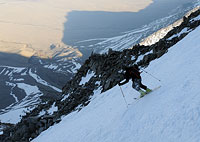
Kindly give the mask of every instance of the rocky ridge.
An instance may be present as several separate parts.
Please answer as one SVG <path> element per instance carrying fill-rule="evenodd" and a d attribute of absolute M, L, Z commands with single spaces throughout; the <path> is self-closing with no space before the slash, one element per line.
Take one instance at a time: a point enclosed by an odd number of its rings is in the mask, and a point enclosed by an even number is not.
<path fill-rule="evenodd" d="M 168 51 L 168 49 L 182 39 L 190 32 L 200 25 L 200 10 L 199 8 L 193 12 L 187 17 L 183 17 L 183 21 L 179 26 L 175 27 L 171 30 L 161 39 L 156 43 L 149 46 L 141 45 L 136 45 L 131 49 L 126 49 L 121 52 L 119 51 L 114 51 L 110 49 L 107 54 L 97 54 L 93 53 L 85 62 L 81 67 L 76 74 L 62 89 L 62 96 L 53 100 L 47 101 L 40 105 L 32 111 L 23 116 L 21 121 L 13 127 L 8 128 L 3 130 L 3 135 L 0 135 L 0 140 L 4 142 L 27 142 L 36 137 L 43 131 L 47 129 L 51 126 L 61 121 L 61 116 L 66 115 L 76 110 L 79 111 L 90 102 L 90 97 L 94 94 L 94 90 L 96 90 L 100 88 L 102 92 L 106 91 L 119 83 L 124 77 L 122 73 L 125 66 L 130 66 L 136 63 L 141 67 L 146 67 L 153 60 L 160 57 Z M 80 83 L 83 77 L 87 76 L 89 74 L 94 74 L 88 81 L 83 84 Z M 56 106 L 57 110 L 52 113 L 47 112 L 52 106 Z M 42 110 L 46 113 L 41 114 Z"/>

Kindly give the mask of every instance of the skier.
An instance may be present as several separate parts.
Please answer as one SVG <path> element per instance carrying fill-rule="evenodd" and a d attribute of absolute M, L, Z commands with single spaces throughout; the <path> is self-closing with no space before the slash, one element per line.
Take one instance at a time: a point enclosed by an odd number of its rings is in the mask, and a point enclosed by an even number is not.
<path fill-rule="evenodd" d="M 132 78 L 132 83 L 133 81 L 132 86 L 133 88 L 140 92 L 141 96 L 139 97 L 142 97 L 153 90 L 150 89 L 146 87 L 148 86 L 143 85 L 141 82 L 141 78 L 138 66 L 136 64 L 131 67 L 126 67 L 125 70 L 126 70 L 125 75 L 124 74 L 126 80 L 124 82 L 117 84 L 120 86 L 125 84 L 128 83 L 131 78 Z M 143 89 L 146 91 L 141 90 Z"/>

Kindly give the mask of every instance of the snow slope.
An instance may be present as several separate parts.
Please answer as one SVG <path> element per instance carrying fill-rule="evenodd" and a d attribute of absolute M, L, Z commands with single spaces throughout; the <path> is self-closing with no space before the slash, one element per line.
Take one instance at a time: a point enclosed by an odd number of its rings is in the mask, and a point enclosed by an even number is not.
<path fill-rule="evenodd" d="M 198 142 L 200 139 L 200 92 L 199 88 L 200 80 L 200 67 L 199 65 L 200 59 L 199 55 L 200 51 L 200 26 L 172 48 L 162 57 L 152 62 L 146 70 L 163 81 L 160 83 L 147 74 L 142 74 L 143 78 L 143 83 L 148 85 L 151 89 L 161 84 L 162 86 L 160 89 L 139 100 L 134 100 L 133 98 L 139 95 L 136 91 L 131 88 L 131 82 L 123 86 L 122 87 L 127 101 L 130 105 L 127 107 L 121 94 L 119 86 L 117 86 L 104 93 L 100 94 L 100 90 L 96 90 L 95 94 L 92 99 L 90 104 L 84 108 L 79 112 L 74 112 L 67 116 L 63 117 L 60 123 L 51 127 L 47 130 L 43 132 L 40 136 L 33 140 L 33 142 L 42 142 L 46 141 L 51 142 L 131 142 L 135 141 L 140 142 Z"/>

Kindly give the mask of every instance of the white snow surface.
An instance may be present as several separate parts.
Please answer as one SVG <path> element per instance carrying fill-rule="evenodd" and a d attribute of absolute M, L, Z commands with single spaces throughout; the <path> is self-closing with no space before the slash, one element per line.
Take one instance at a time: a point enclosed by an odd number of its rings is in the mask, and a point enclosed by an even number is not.
<path fill-rule="evenodd" d="M 76 67 L 72 68 L 72 72 L 74 73 L 78 72 L 77 71 L 81 66 L 82 65 L 74 60 L 72 62 L 75 66 Z"/>
<path fill-rule="evenodd" d="M 15 102 L 18 102 L 18 98 L 16 96 L 13 92 L 13 90 L 16 85 L 14 83 L 6 82 L 7 87 L 8 86 L 9 86 L 13 87 L 11 89 L 10 95 L 15 99 Z"/>
<path fill-rule="evenodd" d="M 55 112 L 58 111 L 58 107 L 54 105 L 56 104 L 54 103 L 51 107 L 47 112 L 49 112 L 47 113 L 51 115 Z"/>
<path fill-rule="evenodd" d="M 25 115 L 25 113 L 26 109 L 24 108 L 19 108 L 11 110 L 8 112 L 0 115 L 0 118 L 1 122 L 8 123 L 16 124 L 16 123 L 20 122 L 21 118 L 21 116 Z"/>
<path fill-rule="evenodd" d="M 63 92 L 58 88 L 56 87 L 51 85 L 40 77 L 36 74 L 37 73 L 32 72 L 31 68 L 29 71 L 29 75 L 37 81 L 37 82 L 46 86 L 48 86 L 55 90 L 59 92 Z"/>
<path fill-rule="evenodd" d="M 58 66 L 53 64 L 49 64 L 51 65 L 46 65 L 43 67 L 48 68 L 54 70 L 58 68 Z"/>
<path fill-rule="evenodd" d="M 12 73 L 19 73 L 21 72 L 26 68 L 22 67 L 18 67 L 4 66 L 0 65 L 0 68 L 7 68 L 12 70 Z M 1 74 L 3 71 L 0 73 Z"/>
<path fill-rule="evenodd" d="M 9 123 L 16 124 L 21 121 L 21 116 L 23 116 L 28 112 L 34 109 L 36 105 L 37 105 L 39 100 L 39 96 L 43 95 L 42 94 L 38 94 L 33 97 L 32 97 L 31 101 L 28 97 L 30 96 L 27 96 L 22 100 L 16 104 L 17 105 L 12 104 L 6 108 L 1 110 L 5 112 L 4 113 L 0 113 L 0 118 L 1 122 L 5 123 Z M 29 104 L 29 107 L 27 107 L 27 104 Z M 29 103 L 32 102 L 31 104 Z"/>
<path fill-rule="evenodd" d="M 92 71 L 93 72 L 88 71 L 86 76 L 84 78 L 83 76 L 79 84 L 80 85 L 82 85 L 88 82 L 91 78 L 92 77 L 96 74 Z"/>
<path fill-rule="evenodd" d="M 0 121 L 6 123 L 10 123 L 15 124 L 21 121 L 21 116 L 25 115 L 28 111 L 27 108 L 30 110 L 34 109 L 36 104 L 39 104 L 37 103 L 41 100 L 39 98 L 42 94 L 37 86 L 33 86 L 23 83 L 17 83 L 15 84 L 7 82 L 7 84 L 14 87 L 17 86 L 19 88 L 20 88 L 25 91 L 27 96 L 23 99 L 20 102 L 15 95 L 14 93 L 13 95 L 12 89 L 10 95 L 12 95 L 15 99 L 16 102 L 12 104 L 4 109 L 2 109 L 3 113 L 0 113 Z M 34 96 L 30 96 L 33 95 L 34 93 Z M 28 104 L 30 105 L 27 105 Z"/>
<path fill-rule="evenodd" d="M 23 83 L 16 83 L 18 88 L 20 88 L 25 91 L 26 95 L 30 95 L 40 93 L 40 91 L 38 87 L 37 86 L 33 86 Z"/>
<path fill-rule="evenodd" d="M 68 94 L 64 96 L 61 101 L 62 102 L 68 98 L 69 96 L 69 94 Z"/>
<path fill-rule="evenodd" d="M 3 131 L 0 131 L 0 135 L 3 135 Z"/>
<path fill-rule="evenodd" d="M 39 117 L 45 115 L 46 114 L 45 110 L 41 110 L 43 111 L 40 111 L 39 116 L 38 114 Z"/>
<path fill-rule="evenodd" d="M 175 37 L 179 37 L 181 34 L 190 32 L 192 30 L 187 31 L 189 30 L 186 28 L 184 28 L 180 33 L 176 34 L 175 34 L 169 38 L 167 39 L 169 40 L 173 39 Z"/>
<path fill-rule="evenodd" d="M 200 81 L 200 65 L 199 67 L 200 59 L 200 27 L 190 33 L 181 41 L 168 50 L 170 51 L 160 58 L 152 62 L 146 70 L 161 80 L 162 82 L 160 83 L 147 74 L 142 74 L 143 81 L 148 87 L 153 88 L 159 85 L 163 85 L 161 88 L 139 100 L 134 100 L 134 97 L 136 97 L 140 94 L 131 88 L 131 81 L 122 87 L 127 101 L 130 105 L 127 107 L 120 91 L 119 85 L 101 94 L 97 91 L 91 100 L 90 104 L 78 112 L 74 112 L 62 118 L 61 122 L 51 127 L 42 133 L 32 142 L 42 142 L 46 141 L 51 142 L 135 142 L 133 141 L 142 142 L 199 142 L 200 138 L 200 91 L 199 87 Z"/>

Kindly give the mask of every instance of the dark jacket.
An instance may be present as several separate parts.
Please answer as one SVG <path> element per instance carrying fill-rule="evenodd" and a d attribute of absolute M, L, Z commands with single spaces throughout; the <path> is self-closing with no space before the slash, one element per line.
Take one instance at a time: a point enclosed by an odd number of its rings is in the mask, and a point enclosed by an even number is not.
<path fill-rule="evenodd" d="M 140 72 L 139 73 L 139 68 L 136 66 L 134 66 L 132 67 L 127 68 L 124 76 L 126 80 L 124 82 L 120 83 L 119 84 L 119 85 L 123 85 L 129 82 L 130 79 L 132 79 L 133 83 L 135 79 L 141 79 Z"/>

